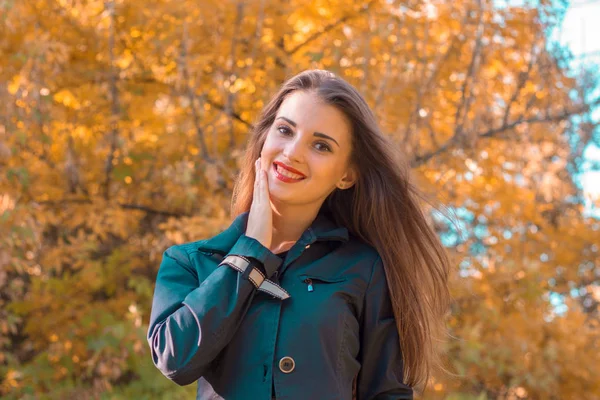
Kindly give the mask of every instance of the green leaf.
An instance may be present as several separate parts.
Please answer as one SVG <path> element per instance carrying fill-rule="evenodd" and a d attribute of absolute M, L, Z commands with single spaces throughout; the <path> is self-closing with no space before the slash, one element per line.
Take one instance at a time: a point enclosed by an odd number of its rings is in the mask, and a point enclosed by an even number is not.
<path fill-rule="evenodd" d="M 320 62 L 323 57 L 324 57 L 324 53 L 322 52 L 307 52 L 306 54 L 310 57 L 312 61 L 319 62 Z"/>
<path fill-rule="evenodd" d="M 131 166 L 127 165 L 118 165 L 113 171 L 113 175 L 116 179 L 121 180 L 128 176 L 132 176 L 133 174 L 133 169 Z"/>
<path fill-rule="evenodd" d="M 24 167 L 17 167 L 15 168 L 9 168 L 6 173 L 7 179 L 11 182 L 19 182 L 24 188 L 28 187 L 30 182 L 28 170 Z"/>

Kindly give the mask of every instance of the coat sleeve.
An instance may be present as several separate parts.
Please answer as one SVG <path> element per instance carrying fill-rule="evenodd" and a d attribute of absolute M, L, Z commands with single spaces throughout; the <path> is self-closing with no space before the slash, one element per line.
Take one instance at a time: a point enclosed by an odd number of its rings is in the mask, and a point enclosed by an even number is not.
<path fill-rule="evenodd" d="M 155 366 L 167 377 L 180 385 L 186 385 L 194 382 L 204 375 L 211 363 L 230 341 L 247 311 L 253 297 L 257 290 L 248 277 L 225 265 L 217 268 L 201 280 L 188 255 L 198 250 L 181 245 L 168 248 L 164 253 L 158 272 L 154 294 L 147 338 Z M 242 235 L 228 254 L 246 256 L 270 277 L 283 261 L 256 240 Z"/>
<path fill-rule="evenodd" d="M 361 326 L 361 347 L 358 358 L 362 365 L 357 378 L 357 400 L 382 400 L 413 399 L 413 389 L 403 383 L 403 366 L 402 355 L 399 343 L 399 336 L 394 316 L 382 259 L 378 256 L 374 264 L 370 281 L 366 291 Z"/>

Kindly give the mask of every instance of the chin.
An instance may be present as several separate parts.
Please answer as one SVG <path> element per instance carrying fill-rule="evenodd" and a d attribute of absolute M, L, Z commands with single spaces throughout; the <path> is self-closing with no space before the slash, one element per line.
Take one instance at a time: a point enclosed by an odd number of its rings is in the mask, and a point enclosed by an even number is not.
<path fill-rule="evenodd" d="M 279 204 L 285 205 L 302 206 L 319 203 L 323 202 L 327 196 L 323 197 L 313 196 L 308 197 L 306 191 L 299 191 L 303 195 L 300 197 L 298 196 L 298 192 L 292 193 L 290 190 L 290 193 L 278 193 L 270 192 L 270 199 L 272 203 L 276 206 Z"/>
<path fill-rule="evenodd" d="M 291 193 L 277 193 L 277 191 L 273 192 L 270 192 L 270 197 L 271 201 L 275 203 L 278 202 L 286 202 L 284 203 L 294 202 L 294 200 L 298 200 L 297 196 L 295 196 Z"/>
<path fill-rule="evenodd" d="M 269 191 L 270 199 L 273 204 L 281 203 L 290 204 L 302 204 L 306 203 L 305 197 L 299 198 L 297 192 L 293 192 L 291 191 L 283 194 L 283 190 L 277 189 L 273 191 L 271 190 Z"/>

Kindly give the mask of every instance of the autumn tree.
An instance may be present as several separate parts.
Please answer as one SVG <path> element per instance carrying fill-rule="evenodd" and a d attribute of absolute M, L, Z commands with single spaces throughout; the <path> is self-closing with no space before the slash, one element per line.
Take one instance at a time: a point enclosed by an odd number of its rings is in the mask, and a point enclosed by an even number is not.
<path fill-rule="evenodd" d="M 431 218 L 456 263 L 452 288 L 455 298 L 449 318 L 448 367 L 454 375 L 437 375 L 430 383 L 424 398 L 474 399 L 600 398 L 598 340 L 599 222 L 582 214 L 582 192 L 572 178 L 581 168 L 583 148 L 599 136 L 591 111 L 600 101 L 589 94 L 599 85 L 593 72 L 576 74 L 569 67 L 570 54 L 548 38 L 559 21 L 562 5 L 548 1 L 513 5 L 483 0 L 437 1 L 219 1 L 32 0 L 0 3 L 0 101 L 0 278 L 0 395 L 10 398 L 94 398 L 109 391 L 111 398 L 190 398 L 195 387 L 177 388 L 153 367 L 145 339 L 154 281 L 162 253 L 169 245 L 209 237 L 228 226 L 231 192 L 247 137 L 260 110 L 286 78 L 309 67 L 333 70 L 358 88 L 376 113 L 382 129 L 406 152 L 420 185 L 454 211 L 459 229 L 432 209 Z"/>

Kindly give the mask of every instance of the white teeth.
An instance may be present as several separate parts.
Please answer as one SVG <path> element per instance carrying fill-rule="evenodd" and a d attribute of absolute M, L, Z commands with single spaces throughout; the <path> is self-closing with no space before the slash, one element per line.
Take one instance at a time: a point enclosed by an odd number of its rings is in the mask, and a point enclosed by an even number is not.
<path fill-rule="evenodd" d="M 278 165 L 276 165 L 277 172 L 286 177 L 293 179 L 299 179 L 303 178 L 301 175 L 295 174 L 288 171 L 282 168 Z"/>

